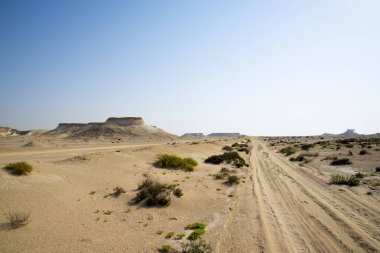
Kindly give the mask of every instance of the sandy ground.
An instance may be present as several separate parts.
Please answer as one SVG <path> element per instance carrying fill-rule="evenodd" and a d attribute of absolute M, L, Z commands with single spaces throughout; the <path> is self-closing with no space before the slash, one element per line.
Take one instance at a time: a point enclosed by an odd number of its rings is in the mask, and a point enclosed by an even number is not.
<path fill-rule="evenodd" d="M 9 138 L 0 140 L 0 168 L 14 161 L 27 161 L 36 168 L 29 176 L 14 176 L 0 169 L 0 252 L 156 252 L 161 245 L 168 244 L 180 250 L 180 243 L 187 240 L 166 239 L 165 235 L 169 232 L 190 234 L 184 227 L 190 223 L 203 222 L 208 224 L 204 238 L 213 245 L 213 252 L 379 252 L 380 246 L 380 188 L 367 183 L 357 187 L 328 185 L 330 175 L 337 172 L 349 174 L 360 169 L 368 173 L 379 160 L 380 152 L 373 151 L 366 157 L 353 156 L 353 166 L 333 167 L 321 159 L 336 150 L 321 150 L 318 157 L 306 164 L 292 162 L 277 151 L 281 146 L 273 146 L 262 138 L 252 138 L 250 155 L 242 155 L 251 166 L 236 170 L 242 181 L 238 186 L 229 186 L 211 176 L 227 165 L 210 165 L 202 162 L 211 155 L 223 153 L 222 147 L 244 139 L 222 139 L 194 140 L 146 141 L 141 143 L 124 141 L 114 142 L 69 143 L 62 140 L 40 140 L 32 145 L 23 146 L 34 140 L 18 138 Z M 130 203 L 136 194 L 137 185 L 147 176 L 156 178 L 162 182 L 179 184 L 185 194 L 180 198 L 173 197 L 171 206 L 163 208 L 150 208 Z M 157 155 L 164 153 L 174 154 L 194 158 L 199 163 L 194 172 L 188 172 L 156 168 L 152 165 Z M 27 226 L 12 230 L 7 229 L 5 215 L 10 211 L 31 211 L 32 220 Z M 116 186 L 121 186 L 127 191 L 118 198 L 105 197 Z M 108 211 L 113 211 L 108 215 L 103 213 Z"/>

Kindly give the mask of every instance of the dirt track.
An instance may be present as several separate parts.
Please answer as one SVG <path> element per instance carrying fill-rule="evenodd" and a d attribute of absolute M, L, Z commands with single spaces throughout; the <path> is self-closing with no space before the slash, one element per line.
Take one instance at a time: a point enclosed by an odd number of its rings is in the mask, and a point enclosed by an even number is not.
<path fill-rule="evenodd" d="M 217 251 L 224 252 L 271 252 L 379 252 L 380 246 L 380 206 L 376 203 L 360 198 L 348 189 L 342 191 L 338 187 L 329 185 L 306 169 L 285 160 L 281 155 L 269 150 L 263 142 L 254 139 L 251 160 L 251 172 L 249 186 L 242 189 L 238 206 L 227 224 L 224 235 L 217 247 Z M 237 240 L 227 240 L 235 238 Z"/>

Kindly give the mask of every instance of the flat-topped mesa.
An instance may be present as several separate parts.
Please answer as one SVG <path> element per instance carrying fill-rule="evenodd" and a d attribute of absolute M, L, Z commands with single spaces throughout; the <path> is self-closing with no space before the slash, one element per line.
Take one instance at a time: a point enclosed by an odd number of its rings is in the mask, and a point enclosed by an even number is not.
<path fill-rule="evenodd" d="M 211 137 L 236 137 L 240 136 L 240 133 L 212 133 L 207 136 Z"/>
<path fill-rule="evenodd" d="M 144 124 L 144 120 L 140 117 L 124 117 L 120 118 L 112 117 L 106 120 L 105 124 L 110 124 L 122 126 L 140 125 L 142 125 Z"/>
<path fill-rule="evenodd" d="M 180 137 L 190 137 L 199 138 L 204 137 L 206 136 L 202 133 L 186 133 Z"/>

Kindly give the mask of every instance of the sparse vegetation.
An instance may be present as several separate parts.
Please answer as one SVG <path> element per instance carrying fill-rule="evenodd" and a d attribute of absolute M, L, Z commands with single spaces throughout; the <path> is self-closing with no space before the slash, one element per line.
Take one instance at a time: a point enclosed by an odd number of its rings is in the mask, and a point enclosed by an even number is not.
<path fill-rule="evenodd" d="M 13 213 L 8 213 L 6 216 L 7 221 L 10 228 L 15 229 L 25 226 L 30 223 L 31 219 L 31 217 L 30 212 L 11 212 Z"/>
<path fill-rule="evenodd" d="M 172 155 L 165 154 L 158 156 L 158 157 L 154 164 L 156 167 L 165 168 L 178 169 L 182 169 L 188 171 L 193 171 L 194 169 L 198 164 L 194 159 L 190 158 L 182 158 L 178 156 Z"/>
<path fill-rule="evenodd" d="M 205 229 L 207 225 L 202 223 L 197 223 L 190 224 L 185 227 L 185 229 L 188 229 L 193 230 L 191 234 L 186 238 L 190 240 L 195 240 L 200 238 L 201 236 L 205 234 Z"/>
<path fill-rule="evenodd" d="M 225 152 L 224 154 L 220 155 L 215 155 L 208 157 L 205 161 L 206 163 L 215 164 L 220 164 L 224 162 L 228 163 L 228 164 L 232 163 L 234 166 L 238 168 L 244 166 L 248 166 L 245 162 L 243 158 L 236 152 Z"/>
<path fill-rule="evenodd" d="M 18 175 L 18 176 L 22 175 L 26 175 L 32 172 L 33 168 L 33 166 L 25 162 L 18 162 L 16 163 L 11 163 L 5 166 L 4 169 L 8 171 L 10 173 L 14 175 Z"/>
<path fill-rule="evenodd" d="M 177 234 L 175 239 L 178 240 L 180 240 L 184 238 L 185 236 L 185 234 L 181 233 L 182 234 Z"/>
<path fill-rule="evenodd" d="M 353 163 L 349 160 L 351 159 L 345 158 L 341 158 L 343 159 L 336 159 L 332 161 L 331 161 L 330 165 L 336 166 L 343 165 L 349 165 Z"/>
<path fill-rule="evenodd" d="M 233 151 L 233 148 L 229 146 L 225 146 L 224 145 L 223 150 L 228 151 Z"/>
<path fill-rule="evenodd" d="M 302 150 L 306 150 L 306 151 L 310 149 L 311 148 L 315 147 L 315 144 L 304 143 L 306 144 L 301 144 L 301 148 Z"/>
<path fill-rule="evenodd" d="M 123 193 L 126 193 L 125 189 L 122 187 L 118 186 L 112 189 L 115 191 L 111 194 L 113 195 L 111 196 L 118 197 Z"/>
<path fill-rule="evenodd" d="M 355 176 L 351 176 L 337 175 L 332 175 L 330 180 L 330 184 L 341 185 L 357 186 L 360 184 L 360 180 Z"/>
<path fill-rule="evenodd" d="M 359 153 L 359 155 L 366 155 L 368 152 L 365 150 L 361 150 Z"/>
<path fill-rule="evenodd" d="M 231 185 L 235 184 L 239 184 L 240 180 L 241 179 L 237 176 L 235 175 L 232 175 L 228 176 L 228 178 L 227 183 Z"/>
<path fill-rule="evenodd" d="M 173 237 L 174 233 L 175 232 L 168 232 L 165 237 L 167 239 L 169 239 Z"/>
<path fill-rule="evenodd" d="M 226 168 L 222 168 L 218 173 L 214 175 L 215 179 L 224 179 L 228 176 L 229 176 L 232 171 L 231 171 Z"/>
<path fill-rule="evenodd" d="M 169 185 L 160 183 L 161 182 L 150 180 L 152 179 L 147 178 L 138 187 L 139 191 L 135 198 L 135 202 L 138 203 L 145 201 L 145 204 L 149 206 L 166 206 L 170 205 L 171 201 L 171 193 L 176 190 L 178 185 L 173 184 Z M 177 189 L 177 195 L 179 192 Z M 180 193 L 182 193 L 182 190 L 180 190 Z"/>
<path fill-rule="evenodd" d="M 160 249 L 159 248 L 159 252 L 166 253 L 172 252 L 173 248 L 169 245 L 162 245 Z"/>
<path fill-rule="evenodd" d="M 286 155 L 284 156 L 288 156 L 296 153 L 297 151 L 297 149 L 291 146 L 289 146 L 284 148 L 283 148 L 279 151 L 280 153 Z"/>
<path fill-rule="evenodd" d="M 188 242 L 190 243 L 182 244 L 182 253 L 211 253 L 212 251 L 211 244 L 206 241 L 202 239 L 198 239 Z"/>
<path fill-rule="evenodd" d="M 207 224 L 196 222 L 197 223 L 190 224 L 185 227 L 186 230 L 203 229 L 205 229 L 207 225 Z"/>
<path fill-rule="evenodd" d="M 179 198 L 179 197 L 183 196 L 183 194 L 182 189 L 178 188 L 176 188 L 173 192 L 174 195 Z"/>

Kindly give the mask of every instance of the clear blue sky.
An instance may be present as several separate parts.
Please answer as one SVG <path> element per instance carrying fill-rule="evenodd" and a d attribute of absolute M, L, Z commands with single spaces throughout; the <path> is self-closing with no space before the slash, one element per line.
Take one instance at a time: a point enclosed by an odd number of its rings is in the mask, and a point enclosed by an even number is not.
<path fill-rule="evenodd" d="M 216 1 L 195 0 L 183 1 L 105 1 L 83 0 L 77 1 L 1 0 L 0 6 L 0 125 L 23 129 L 53 128 L 60 122 L 79 122 L 102 121 L 111 116 L 142 116 L 148 124 L 155 125 L 172 133 L 232 131 L 255 135 L 306 135 L 327 132 L 340 133 L 351 127 L 362 133 L 380 132 L 380 0 L 340 0 Z"/>

